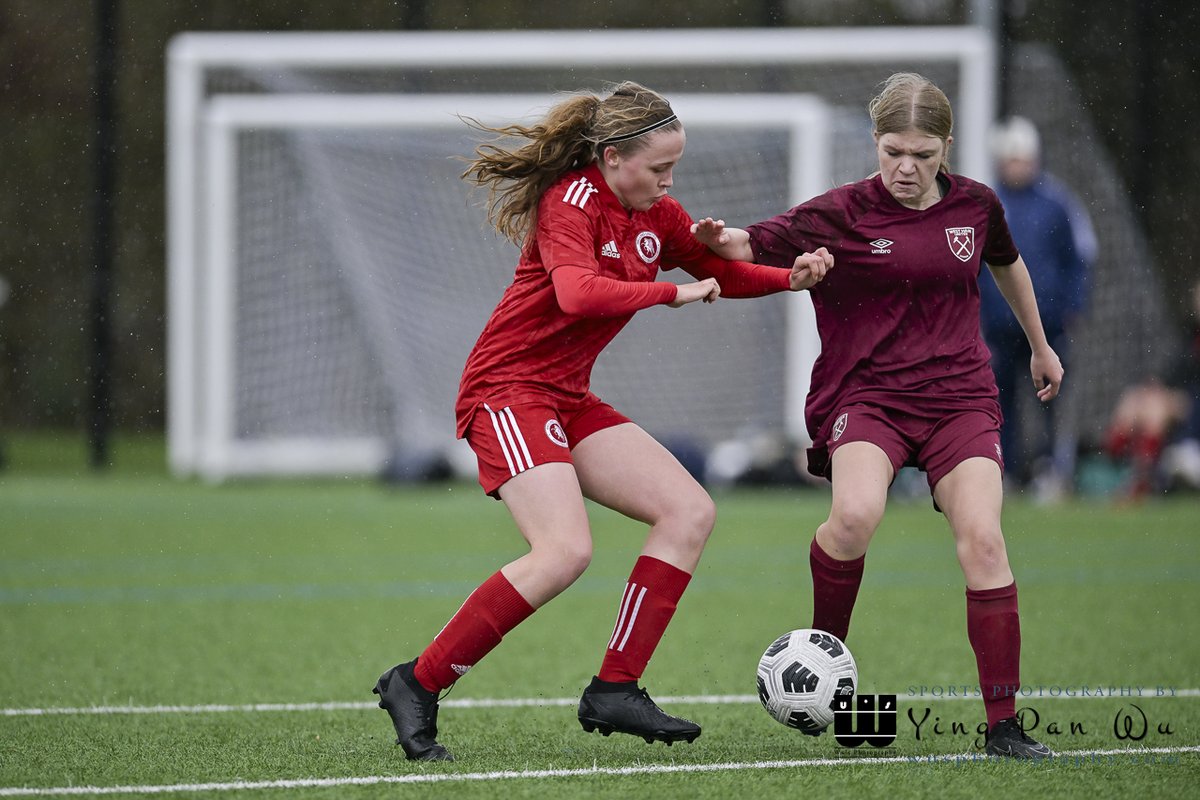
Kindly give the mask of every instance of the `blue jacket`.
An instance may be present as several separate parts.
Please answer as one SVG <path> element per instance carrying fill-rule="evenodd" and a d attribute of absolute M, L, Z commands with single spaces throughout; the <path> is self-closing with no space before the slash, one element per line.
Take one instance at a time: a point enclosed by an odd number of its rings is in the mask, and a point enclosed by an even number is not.
<path fill-rule="evenodd" d="M 1097 252 L 1096 238 L 1086 212 L 1069 191 L 1050 175 L 1042 174 L 1036 182 L 1024 188 L 1015 189 L 999 185 L 996 192 L 1002 203 L 1010 230 L 1030 274 L 1043 324 L 1050 335 L 1061 331 L 1068 318 L 1083 311 L 1087 300 L 1089 271 Z M 988 270 L 981 270 L 980 282 L 983 330 L 985 335 L 1020 331 L 1019 324 Z"/>

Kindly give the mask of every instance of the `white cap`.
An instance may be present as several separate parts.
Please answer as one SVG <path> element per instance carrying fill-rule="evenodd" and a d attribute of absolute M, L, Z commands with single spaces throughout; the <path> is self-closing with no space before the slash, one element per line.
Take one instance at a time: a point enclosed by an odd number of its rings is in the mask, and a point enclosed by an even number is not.
<path fill-rule="evenodd" d="M 1040 152 L 1040 139 L 1037 129 L 1032 122 L 1023 117 L 1015 116 L 1000 122 L 993 128 L 990 139 L 991 151 L 996 159 L 1038 159 Z"/>

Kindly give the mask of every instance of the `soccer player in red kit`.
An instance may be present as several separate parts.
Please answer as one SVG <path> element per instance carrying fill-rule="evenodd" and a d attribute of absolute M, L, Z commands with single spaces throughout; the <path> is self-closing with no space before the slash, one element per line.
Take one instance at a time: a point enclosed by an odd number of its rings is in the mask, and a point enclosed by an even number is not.
<path fill-rule="evenodd" d="M 870 178 L 829 191 L 778 216 L 742 229 L 726 228 L 722 221 L 700 220 L 694 233 L 721 255 L 767 264 L 790 264 L 796 253 L 827 246 L 837 266 L 812 294 L 822 349 L 813 371 L 805 418 L 812 441 L 808 470 L 833 482 L 830 517 L 818 529 L 809 551 L 814 587 L 813 626 L 845 639 L 862 576 L 867 547 L 883 516 L 889 485 L 900 468 L 909 464 L 925 470 L 934 501 L 950 523 L 966 584 L 968 638 L 974 650 L 988 723 L 987 753 L 1020 758 L 1050 756 L 1048 748 L 1025 735 L 1015 717 L 1015 697 L 1019 687 L 1020 635 L 1016 584 L 1008 563 L 1001 525 L 1002 486 L 1001 415 L 987 347 L 981 337 L 979 271 L 986 263 L 1024 330 L 1032 350 L 1031 373 L 1042 402 L 1056 397 L 1064 370 L 1044 334 L 1028 271 L 1014 244 L 996 195 L 989 187 L 948 170 L 953 112 L 938 87 L 917 74 L 893 74 L 870 105 L 880 171 Z"/>
<path fill-rule="evenodd" d="M 577 717 L 585 731 L 620 732 L 669 743 L 698 737 L 700 726 L 662 711 L 637 684 L 696 566 L 716 518 L 711 498 L 664 447 L 589 390 L 590 373 L 597 356 L 639 309 L 810 288 L 823 278 L 832 260 L 825 251 L 794 257 L 785 269 L 723 260 L 691 236 L 692 220 L 668 192 L 685 144 L 684 129 L 664 98 L 640 85 L 624 82 L 604 99 L 588 94 L 572 96 L 553 106 L 538 125 L 479 129 L 529 141 L 510 150 L 495 141 L 480 146 L 464 177 L 489 190 L 489 216 L 497 229 L 523 248 L 515 275 L 467 359 L 456 404 L 458 432 L 476 452 L 482 489 L 506 503 L 530 550 L 503 567 L 477 588 L 418 658 L 384 672 L 375 688 L 409 760 L 452 760 L 437 739 L 438 693 L 453 684 L 527 617 L 574 582 L 588 565 L 593 550 L 584 497 L 650 526 L 649 535 L 620 598 L 615 624 L 598 673 L 582 694 Z M 655 281 L 659 269 L 682 268 L 697 280 L 679 285 Z"/>

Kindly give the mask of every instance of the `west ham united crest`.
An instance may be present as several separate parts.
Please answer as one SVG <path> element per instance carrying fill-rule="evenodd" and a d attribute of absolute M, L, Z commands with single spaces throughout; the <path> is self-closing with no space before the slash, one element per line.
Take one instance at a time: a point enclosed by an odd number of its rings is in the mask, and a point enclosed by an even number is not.
<path fill-rule="evenodd" d="M 836 420 L 833 429 L 832 441 L 838 441 L 844 432 L 848 421 L 848 413 L 842 413 Z"/>
<path fill-rule="evenodd" d="M 955 257 L 964 262 L 968 261 L 973 256 L 974 248 L 974 229 L 971 227 L 945 228 L 949 246 Z"/>

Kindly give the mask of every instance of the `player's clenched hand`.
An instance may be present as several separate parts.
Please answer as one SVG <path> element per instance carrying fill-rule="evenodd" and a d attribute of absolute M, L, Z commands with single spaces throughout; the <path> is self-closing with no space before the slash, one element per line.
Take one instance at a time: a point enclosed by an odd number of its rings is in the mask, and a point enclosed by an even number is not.
<path fill-rule="evenodd" d="M 829 270 L 833 268 L 834 258 L 825 247 L 820 247 L 812 253 L 804 253 L 795 259 L 789 278 L 791 291 L 798 291 L 811 288 L 824 279 Z"/>
<path fill-rule="evenodd" d="M 678 285 L 676 289 L 676 299 L 668 305 L 673 308 L 677 308 L 692 302 L 699 300 L 710 303 L 716 300 L 720 295 L 720 286 L 715 278 L 708 278 L 697 282 Z"/>
<path fill-rule="evenodd" d="M 696 239 L 702 243 L 714 249 L 730 242 L 730 236 L 725 230 L 725 220 L 714 220 L 709 216 L 693 224 L 690 229 Z"/>
<path fill-rule="evenodd" d="M 1031 371 L 1038 398 L 1044 403 L 1054 399 L 1059 393 L 1064 374 L 1064 370 L 1059 358 L 1052 348 L 1047 346 L 1033 352 L 1031 358 Z"/>

